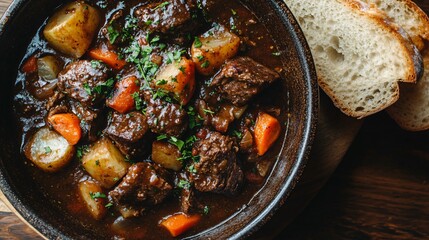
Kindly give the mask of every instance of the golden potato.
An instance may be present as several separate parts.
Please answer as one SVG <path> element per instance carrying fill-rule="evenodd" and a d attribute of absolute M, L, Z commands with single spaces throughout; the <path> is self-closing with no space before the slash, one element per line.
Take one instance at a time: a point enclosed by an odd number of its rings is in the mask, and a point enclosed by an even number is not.
<path fill-rule="evenodd" d="M 82 158 L 82 164 L 86 171 L 96 180 L 100 182 L 101 186 L 107 188 L 111 188 L 117 182 L 126 174 L 129 167 L 130 163 L 126 162 L 125 158 L 109 139 L 103 138 L 90 147 L 88 151 Z"/>
<path fill-rule="evenodd" d="M 75 150 L 74 146 L 69 145 L 66 139 L 56 132 L 51 130 L 47 127 L 44 127 L 36 132 L 25 146 L 24 150 L 25 156 L 39 168 L 47 172 L 55 172 L 59 170 L 64 166 L 70 162 L 73 157 Z"/>
<path fill-rule="evenodd" d="M 97 9 L 83 2 L 76 1 L 68 4 L 62 7 L 49 19 L 47 24 L 43 31 L 43 33 L 46 39 L 52 47 L 61 52 L 75 58 L 80 58 L 88 49 L 95 35 L 101 21 L 101 16 Z"/>
<path fill-rule="evenodd" d="M 177 147 L 169 143 L 160 141 L 155 141 L 152 145 L 152 159 L 154 162 L 159 164 L 165 168 L 174 170 L 175 171 L 179 171 L 182 167 L 182 163 L 177 159 L 181 157 L 181 153 L 179 151 Z"/>
<path fill-rule="evenodd" d="M 167 64 L 162 66 L 155 78 L 154 83 L 156 88 L 160 88 L 172 93 L 177 97 L 181 104 L 186 105 L 192 97 L 195 89 L 195 68 L 194 63 L 190 60 L 182 56 L 180 62 L 175 62 Z"/>
<path fill-rule="evenodd" d="M 199 37 L 196 38 L 191 48 L 191 53 L 192 59 L 196 66 L 198 72 L 204 75 L 211 75 L 215 73 L 223 64 L 226 60 L 231 58 L 235 56 L 239 50 L 240 42 L 240 38 L 226 29 L 225 27 L 221 26 L 216 26 L 211 29 Z"/>
<path fill-rule="evenodd" d="M 106 212 L 106 208 L 105 206 L 107 201 L 106 200 L 107 196 L 103 192 L 101 186 L 97 183 L 92 181 L 86 180 L 87 181 L 80 182 L 78 186 L 79 193 L 87 209 L 91 215 L 94 219 L 99 220 L 105 216 Z"/>

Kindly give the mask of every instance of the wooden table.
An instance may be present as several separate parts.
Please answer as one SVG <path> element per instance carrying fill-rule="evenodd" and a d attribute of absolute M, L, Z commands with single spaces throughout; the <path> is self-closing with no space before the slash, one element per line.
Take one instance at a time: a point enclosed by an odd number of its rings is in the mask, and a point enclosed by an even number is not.
<path fill-rule="evenodd" d="M 278 239 L 429 239 L 429 133 L 410 133 L 400 130 L 386 114 L 382 113 L 367 119 L 363 127 L 339 167 L 322 190 L 301 215 L 280 234 Z M 4 204 L 0 202 L 0 239 L 42 239 L 16 217 Z M 11 0 L 0 0 L 0 13 L 4 12 Z M 419 5 L 429 11 L 429 2 L 424 0 L 415 0 Z"/>

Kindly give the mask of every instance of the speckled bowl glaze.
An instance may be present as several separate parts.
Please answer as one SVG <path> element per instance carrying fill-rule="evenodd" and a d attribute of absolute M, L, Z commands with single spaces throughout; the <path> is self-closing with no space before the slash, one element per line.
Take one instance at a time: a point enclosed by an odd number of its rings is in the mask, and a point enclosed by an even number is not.
<path fill-rule="evenodd" d="M 297 23 L 285 4 L 280 0 L 244 0 L 242 1 L 266 26 L 283 53 L 281 57 L 286 70 L 283 77 L 284 100 L 288 105 L 290 114 L 284 139 L 283 144 L 278 144 L 278 159 L 267 181 L 256 195 L 238 212 L 223 222 L 191 238 L 205 239 L 243 238 L 250 235 L 266 223 L 278 208 L 287 201 L 291 192 L 299 180 L 306 164 L 316 127 L 319 97 L 315 70 L 311 54 L 304 37 Z M 96 235 L 75 221 L 67 221 L 73 216 L 64 215 L 48 204 L 46 198 L 33 182 L 29 174 L 22 170 L 24 162 L 19 152 L 20 138 L 12 109 L 13 89 L 19 64 L 32 37 L 43 22 L 61 2 L 57 0 L 15 0 L 0 21 L 0 68 L 1 84 L 0 93 L 1 103 L 0 146 L 0 187 L 7 199 L 24 220 L 48 239 L 97 239 Z"/>

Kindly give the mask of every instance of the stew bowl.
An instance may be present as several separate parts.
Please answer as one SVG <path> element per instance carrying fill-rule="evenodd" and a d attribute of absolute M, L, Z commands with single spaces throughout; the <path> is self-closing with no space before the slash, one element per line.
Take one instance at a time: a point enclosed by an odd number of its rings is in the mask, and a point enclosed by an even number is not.
<path fill-rule="evenodd" d="M 205 239 L 243 238 L 250 235 L 266 223 L 278 208 L 288 202 L 289 195 L 299 180 L 307 161 L 316 128 L 319 100 L 315 69 L 311 55 L 304 37 L 297 23 L 285 4 L 280 0 L 259 1 L 243 0 L 242 2 L 253 12 L 269 31 L 282 53 L 281 57 L 285 70 L 282 77 L 282 83 L 283 89 L 282 100 L 288 107 L 284 123 L 287 127 L 281 143 L 276 150 L 279 154 L 270 174 L 265 183 L 249 202 L 234 214 L 219 224 L 191 237 Z M 25 161 L 20 153 L 20 145 L 21 139 L 13 110 L 14 84 L 19 66 L 28 45 L 39 27 L 54 11 L 61 3 L 54 0 L 15 0 L 0 21 L 0 73 L 2 84 L 0 96 L 1 100 L 0 149 L 0 186 L 7 200 L 24 220 L 42 235 L 50 239 L 56 238 L 63 239 L 95 239 L 99 237 L 96 233 L 85 227 L 70 215 L 50 204 L 46 196 L 34 182 L 24 166 Z"/>

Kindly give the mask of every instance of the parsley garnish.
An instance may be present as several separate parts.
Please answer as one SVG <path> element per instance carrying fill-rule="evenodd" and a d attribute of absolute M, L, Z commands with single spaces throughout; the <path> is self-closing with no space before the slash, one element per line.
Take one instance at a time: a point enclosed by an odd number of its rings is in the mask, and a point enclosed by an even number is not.
<path fill-rule="evenodd" d="M 194 47 L 197 48 L 201 48 L 202 44 L 201 39 L 200 41 L 199 37 L 195 37 L 194 40 Z"/>
<path fill-rule="evenodd" d="M 197 58 L 199 61 L 200 62 L 205 59 L 204 58 L 202 55 L 198 55 L 200 56 L 197 56 Z"/>
<path fill-rule="evenodd" d="M 170 143 L 176 146 L 177 148 L 178 146 L 179 151 L 181 151 L 185 143 L 185 142 L 175 137 L 171 136 L 169 140 L 167 141 Z"/>
<path fill-rule="evenodd" d="M 106 204 L 105 207 L 109 209 L 110 208 L 113 206 L 113 203 L 110 202 Z"/>
<path fill-rule="evenodd" d="M 165 79 L 161 79 L 157 81 L 156 82 L 157 87 L 158 86 L 167 84 L 168 83 Z"/>
<path fill-rule="evenodd" d="M 238 14 L 237 13 L 234 9 L 231 9 L 231 13 L 234 15 Z"/>
<path fill-rule="evenodd" d="M 95 192 L 95 193 L 90 192 L 90 195 L 92 199 L 102 198 L 106 198 L 107 196 L 103 193 L 99 192 Z"/>
<path fill-rule="evenodd" d="M 49 146 L 45 146 L 47 147 L 44 147 L 45 153 L 48 154 L 52 152 L 51 148 Z"/>
<path fill-rule="evenodd" d="M 132 94 L 131 95 L 135 102 L 135 106 L 136 110 L 141 110 L 143 107 L 143 101 L 140 97 L 140 96 L 138 92 L 135 92 Z"/>
<path fill-rule="evenodd" d="M 164 134 L 157 136 L 157 139 L 158 141 L 163 140 L 168 138 L 168 136 Z"/>
<path fill-rule="evenodd" d="M 209 214 L 210 210 L 209 206 L 205 205 L 207 206 L 204 206 L 203 210 L 203 214 L 205 215 Z"/>
<path fill-rule="evenodd" d="M 120 35 L 119 31 L 117 31 L 114 27 L 110 25 L 110 26 L 107 27 L 107 29 L 109 41 L 112 44 L 114 44 L 117 39 Z"/>
<path fill-rule="evenodd" d="M 84 90 L 86 91 L 88 95 L 91 95 L 92 93 L 92 91 L 89 85 L 87 84 L 89 83 L 84 83 L 83 86 Z"/>
<path fill-rule="evenodd" d="M 91 67 L 94 68 L 99 68 L 101 65 L 102 61 L 96 60 L 92 60 L 91 63 Z"/>
<path fill-rule="evenodd" d="M 160 8 L 164 8 L 166 6 L 170 4 L 171 3 L 166 1 L 162 3 L 161 3 L 154 8 L 152 9 L 155 10 L 156 10 Z"/>
<path fill-rule="evenodd" d="M 203 112 L 206 113 L 210 114 L 214 114 L 215 112 L 208 109 L 203 109 Z"/>
<path fill-rule="evenodd" d="M 190 189 L 191 185 L 192 184 L 188 181 L 182 179 L 178 182 L 177 187 L 178 187 L 182 189 Z"/>
<path fill-rule="evenodd" d="M 236 130 L 234 130 L 233 133 L 233 135 L 238 137 L 240 140 L 242 137 L 242 133 Z"/>
<path fill-rule="evenodd" d="M 83 155 L 89 152 L 89 146 L 87 145 L 83 145 L 81 146 L 80 146 L 77 148 L 76 155 L 77 158 L 80 159 L 84 156 Z"/>
<path fill-rule="evenodd" d="M 281 52 L 273 52 L 272 55 L 275 56 L 280 56 L 281 54 Z"/>
<path fill-rule="evenodd" d="M 210 62 L 207 60 L 202 64 L 201 65 L 202 68 L 206 68 L 210 66 Z"/>

